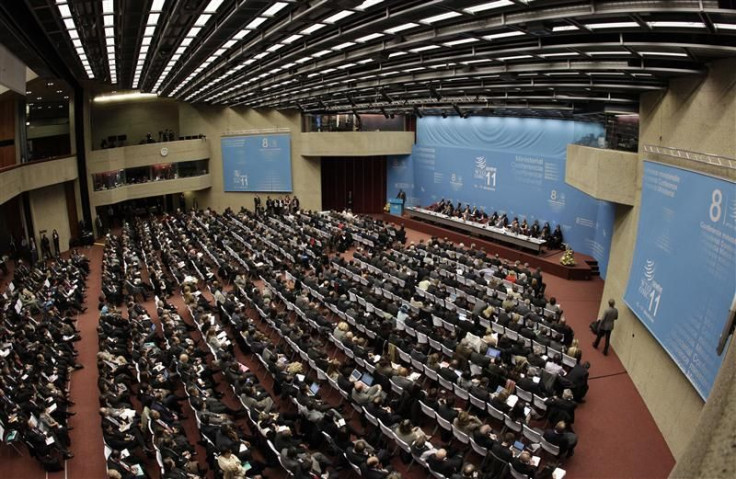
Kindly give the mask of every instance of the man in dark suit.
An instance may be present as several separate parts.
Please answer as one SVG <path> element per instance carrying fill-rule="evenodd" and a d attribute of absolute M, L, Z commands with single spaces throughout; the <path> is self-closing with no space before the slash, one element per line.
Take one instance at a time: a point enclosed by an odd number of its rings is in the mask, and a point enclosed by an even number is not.
<path fill-rule="evenodd" d="M 362 470 L 362 476 L 368 479 L 382 479 L 387 477 L 391 472 L 382 466 L 377 456 L 370 456 L 366 462 L 365 466 Z"/>
<path fill-rule="evenodd" d="M 564 421 L 568 424 L 574 423 L 575 415 L 575 410 L 577 405 L 573 400 L 573 392 L 569 389 L 565 389 L 562 394 L 562 397 L 555 396 L 546 400 L 545 403 L 547 407 L 549 422 L 555 424 L 560 421 Z"/>
<path fill-rule="evenodd" d="M 534 477 L 536 473 L 537 468 L 531 464 L 531 455 L 528 451 L 524 451 L 517 457 L 511 460 L 511 466 L 515 471 L 528 477 Z"/>
<path fill-rule="evenodd" d="M 480 446 L 490 450 L 496 442 L 492 436 L 493 432 L 491 426 L 487 424 L 483 424 L 480 428 L 476 429 L 473 434 L 473 441 Z"/>
<path fill-rule="evenodd" d="M 584 402 L 584 398 L 588 390 L 588 381 L 589 373 L 588 369 L 590 365 L 589 361 L 583 364 L 577 363 L 567 374 L 559 379 L 562 386 L 572 390 L 574 400 L 579 403 Z"/>
<path fill-rule="evenodd" d="M 431 470 L 432 470 L 448 477 L 452 476 L 462 465 L 462 461 L 463 459 L 461 455 L 456 455 L 450 458 L 448 458 L 447 452 L 443 447 L 428 456 L 426 460 Z"/>
<path fill-rule="evenodd" d="M 560 421 L 555 425 L 554 429 L 550 429 L 544 432 L 543 436 L 545 440 L 554 445 L 557 445 L 560 449 L 561 456 L 567 455 L 568 458 L 574 455 L 574 448 L 576 447 L 578 439 L 576 434 L 567 430 L 567 426 L 564 421 Z"/>
<path fill-rule="evenodd" d="M 513 454 L 510 448 L 513 444 L 515 440 L 514 433 L 508 432 L 503 436 L 503 440 L 500 442 L 495 442 L 491 448 L 491 452 L 497 457 L 505 462 L 510 462 L 513 457 Z"/>

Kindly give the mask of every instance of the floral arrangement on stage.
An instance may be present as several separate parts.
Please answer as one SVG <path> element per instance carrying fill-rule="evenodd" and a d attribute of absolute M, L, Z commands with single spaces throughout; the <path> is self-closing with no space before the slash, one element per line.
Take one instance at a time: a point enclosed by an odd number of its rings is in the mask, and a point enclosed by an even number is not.
<path fill-rule="evenodd" d="M 575 266 L 576 262 L 574 258 L 574 252 L 571 248 L 567 247 L 566 251 L 563 254 L 560 260 L 560 263 L 565 266 Z"/>

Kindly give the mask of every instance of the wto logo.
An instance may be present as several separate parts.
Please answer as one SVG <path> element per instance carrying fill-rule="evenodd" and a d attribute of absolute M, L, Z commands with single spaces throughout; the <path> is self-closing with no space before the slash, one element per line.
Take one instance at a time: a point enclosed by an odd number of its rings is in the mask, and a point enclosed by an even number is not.
<path fill-rule="evenodd" d="M 644 300 L 639 306 L 645 309 L 644 314 L 649 321 L 654 322 L 656 318 L 658 311 L 663 291 L 663 286 L 656 281 L 655 276 L 657 267 L 654 260 L 647 259 L 643 267 L 643 277 L 640 282 L 639 291 Z"/>
<path fill-rule="evenodd" d="M 490 191 L 495 191 L 497 175 L 497 170 L 494 166 L 489 166 L 485 156 L 479 156 L 475 158 L 474 179 L 483 180 L 483 182 L 475 185 L 478 188 Z"/>
<path fill-rule="evenodd" d="M 646 279 L 648 282 L 652 282 L 654 279 L 655 274 L 656 270 L 656 263 L 652 260 L 646 260 L 646 262 L 644 268 L 644 275 Z"/>
<path fill-rule="evenodd" d="M 233 173 L 233 184 L 237 186 L 239 185 L 242 188 L 246 188 L 249 186 L 248 181 L 248 175 L 246 174 L 241 174 L 239 170 L 234 170 Z"/>

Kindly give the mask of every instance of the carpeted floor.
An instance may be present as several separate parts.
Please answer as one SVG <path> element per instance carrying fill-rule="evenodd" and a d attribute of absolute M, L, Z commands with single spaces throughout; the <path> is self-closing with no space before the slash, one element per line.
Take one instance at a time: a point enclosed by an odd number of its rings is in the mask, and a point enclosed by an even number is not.
<path fill-rule="evenodd" d="M 556 297 L 576 333 L 584 352 L 583 359 L 591 362 L 590 387 L 586 403 L 577 408 L 575 429 L 580 438 L 575 456 L 564 464 L 570 478 L 666 478 L 674 464 L 674 459 L 641 398 L 614 352 L 607 357 L 592 349 L 591 344 L 594 339 L 587 326 L 597 315 L 604 283 L 599 279 L 581 282 L 574 282 L 546 275 L 547 294 Z M 105 474 L 102 435 L 98 413 L 99 407 L 95 356 L 98 350 L 96 327 L 98 322 L 97 299 L 100 292 L 100 272 L 103 246 L 97 245 L 84 251 L 91 261 L 92 272 L 89 276 L 86 305 L 89 309 L 78 318 L 83 339 L 77 343 L 80 362 L 86 366 L 72 376 L 71 390 L 72 400 L 77 403 L 72 410 L 78 414 L 70 419 L 72 448 L 76 457 L 66 462 L 66 471 L 47 475 L 35 460 L 26 455 L 21 457 L 5 446 L 0 452 L 0 472 L 4 479 L 16 479 L 71 478 L 76 479 L 103 478 Z M 395 459 L 394 464 L 406 477 L 423 478 L 428 474 L 419 467 L 413 467 L 409 472 Z M 194 444 L 199 438 L 193 420 L 187 420 L 185 426 L 188 437 Z M 239 352 L 238 358 L 260 374 L 257 365 Z M 286 477 L 282 470 L 274 468 L 267 471 L 270 478 Z M 426 235 L 413 231 L 407 231 L 410 240 L 428 239 Z M 154 479 L 159 476 L 152 460 L 147 468 Z M 151 314 L 155 313 L 150 300 L 145 305 Z M 181 307 L 180 297 L 174 297 L 173 303 Z M 269 379 L 258 374 L 262 381 L 270 386 Z M 180 307 L 181 314 L 189 320 L 186 312 Z"/>

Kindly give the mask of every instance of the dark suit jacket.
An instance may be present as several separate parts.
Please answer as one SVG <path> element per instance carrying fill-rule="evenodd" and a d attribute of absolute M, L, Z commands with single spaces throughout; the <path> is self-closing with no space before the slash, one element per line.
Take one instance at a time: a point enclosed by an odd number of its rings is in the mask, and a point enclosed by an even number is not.
<path fill-rule="evenodd" d="M 513 457 L 513 453 L 511 451 L 508 446 L 504 446 L 501 442 L 497 442 L 492 445 L 491 452 L 500 459 L 506 462 L 510 462 Z"/>

